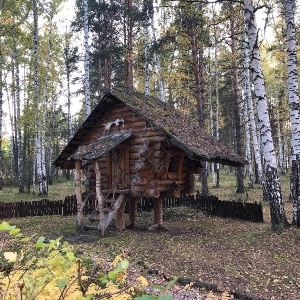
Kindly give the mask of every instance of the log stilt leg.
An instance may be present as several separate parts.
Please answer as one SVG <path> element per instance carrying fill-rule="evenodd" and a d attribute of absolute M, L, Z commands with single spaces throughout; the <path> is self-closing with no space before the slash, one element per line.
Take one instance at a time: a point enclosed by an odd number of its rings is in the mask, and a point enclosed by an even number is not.
<path fill-rule="evenodd" d="M 99 222 L 98 229 L 100 232 L 101 236 L 104 236 L 105 230 L 105 218 L 104 205 L 104 201 L 103 196 L 101 192 L 101 174 L 98 162 L 98 160 L 94 160 L 94 168 L 96 176 L 96 193 L 97 203 L 97 207 L 99 211 Z"/>
<path fill-rule="evenodd" d="M 81 183 L 81 161 L 79 160 L 78 159 L 75 163 L 75 190 L 77 202 L 77 213 L 76 230 L 78 231 L 82 228 L 84 221 L 82 206 L 83 204 L 82 198 Z"/>
<path fill-rule="evenodd" d="M 130 227 L 135 227 L 136 225 L 137 209 L 137 198 L 130 198 L 129 203 L 129 219 Z"/>
<path fill-rule="evenodd" d="M 152 230 L 159 229 L 166 231 L 170 231 L 169 230 L 166 226 L 163 225 L 163 198 L 159 197 L 161 198 L 154 199 L 154 224 L 149 226 L 148 229 L 148 230 Z"/>
<path fill-rule="evenodd" d="M 154 199 L 154 224 L 158 224 L 159 225 L 163 223 L 163 199 L 161 198 L 156 198 L 158 199 Z"/>
<path fill-rule="evenodd" d="M 124 230 L 125 226 L 125 213 L 126 201 L 123 201 L 121 205 L 117 211 L 116 218 L 116 227 L 118 231 L 122 232 Z"/>

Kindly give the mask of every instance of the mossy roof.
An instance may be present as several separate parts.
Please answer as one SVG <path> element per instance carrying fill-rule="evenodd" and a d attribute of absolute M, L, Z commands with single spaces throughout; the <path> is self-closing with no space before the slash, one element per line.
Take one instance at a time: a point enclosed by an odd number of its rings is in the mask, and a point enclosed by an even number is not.
<path fill-rule="evenodd" d="M 158 99 L 138 93 L 133 93 L 129 94 L 122 91 L 114 91 L 113 93 L 109 92 L 103 93 L 101 100 L 60 155 L 54 164 L 57 166 L 63 166 L 63 160 L 71 158 L 67 153 L 73 154 L 78 149 L 74 146 L 77 144 L 76 137 L 81 131 L 90 126 L 92 121 L 101 117 L 101 113 L 116 103 L 121 102 L 138 115 L 149 122 L 154 126 L 164 131 L 170 142 L 185 151 L 188 156 L 194 160 L 201 160 L 220 163 L 238 167 L 245 164 L 245 160 L 239 156 L 231 149 L 220 142 L 214 137 L 199 127 L 197 120 L 181 113 L 180 111 L 167 103 L 162 102 Z"/>

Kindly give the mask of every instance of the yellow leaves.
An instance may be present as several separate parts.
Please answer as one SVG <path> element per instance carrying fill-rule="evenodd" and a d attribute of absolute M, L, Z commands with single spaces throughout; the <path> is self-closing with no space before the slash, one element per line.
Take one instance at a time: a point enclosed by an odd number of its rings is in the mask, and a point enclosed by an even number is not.
<path fill-rule="evenodd" d="M 145 287 L 149 286 L 149 284 L 147 280 L 144 276 L 139 276 L 137 279 L 142 286 Z"/>
<path fill-rule="evenodd" d="M 207 295 L 205 299 L 208 300 L 227 300 L 234 299 L 234 296 L 229 294 L 230 293 L 226 292 L 222 293 L 222 295 L 217 295 L 213 293 L 215 292 L 210 291 Z"/>
<path fill-rule="evenodd" d="M 10 262 L 15 262 L 17 259 L 17 253 L 15 252 L 5 252 L 4 255 L 5 259 L 9 260 L 7 261 Z"/>

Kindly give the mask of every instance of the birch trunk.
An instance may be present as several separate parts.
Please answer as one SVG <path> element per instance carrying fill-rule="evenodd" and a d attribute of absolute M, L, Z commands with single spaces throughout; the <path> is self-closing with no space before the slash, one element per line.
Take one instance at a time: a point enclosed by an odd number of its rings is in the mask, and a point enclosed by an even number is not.
<path fill-rule="evenodd" d="M 213 137 L 214 135 L 214 129 L 213 114 L 212 95 L 212 88 L 213 84 L 212 81 L 211 62 L 210 49 L 209 47 L 209 51 L 208 70 L 209 82 L 208 93 L 209 111 L 210 123 L 209 121 L 210 128 L 210 132 Z M 216 187 L 216 181 L 215 164 L 213 163 L 210 164 L 212 176 L 212 183 L 213 187 Z"/>
<path fill-rule="evenodd" d="M 217 37 L 216 28 L 214 29 L 215 33 L 215 88 L 216 100 L 215 117 L 216 121 L 215 128 L 216 133 L 215 135 L 218 140 L 219 140 L 219 69 L 218 56 Z M 219 163 L 214 163 L 214 165 L 216 176 L 216 187 L 220 187 L 220 167 Z"/>
<path fill-rule="evenodd" d="M 15 63 L 16 63 L 15 68 L 16 66 L 16 126 L 17 132 L 16 137 L 17 143 L 16 141 L 17 149 L 17 169 L 18 179 L 19 193 L 23 193 L 24 191 L 23 172 L 22 167 L 21 146 L 21 142 L 22 136 L 21 138 L 20 119 L 20 114 L 21 116 L 20 109 L 20 89 L 21 91 L 20 84 L 20 71 L 18 59 L 18 52 L 15 48 L 16 52 Z"/>
<path fill-rule="evenodd" d="M 245 126 L 246 146 L 246 158 L 248 162 L 248 177 L 249 181 L 248 184 L 248 188 L 253 189 L 254 187 L 253 172 L 252 163 L 251 146 L 250 148 L 251 143 L 250 132 L 250 128 L 248 112 L 247 100 L 245 97 L 244 102 L 244 118 Z M 244 82 L 245 86 L 246 84 L 246 82 Z M 246 91 L 246 86 L 244 87 Z"/>
<path fill-rule="evenodd" d="M 89 35 L 88 14 L 88 0 L 84 0 L 83 4 L 84 8 L 84 42 L 85 56 L 84 60 L 85 80 L 85 117 L 87 118 L 91 112 L 90 92 L 90 88 L 89 67 Z"/>
<path fill-rule="evenodd" d="M 3 182 L 3 168 L 2 149 L 2 131 L 3 113 L 3 85 L 2 76 L 3 70 L 2 72 L 3 64 L 3 59 L 1 49 L 0 50 L 0 190 L 2 190 Z M 0 42 L 2 42 L 1 40 L 1 36 L 0 38 Z"/>
<path fill-rule="evenodd" d="M 148 25 L 146 24 L 144 26 L 144 50 L 145 62 L 144 69 L 145 75 L 144 73 L 145 79 L 145 95 L 148 96 L 150 95 L 150 83 L 149 64 L 149 53 L 148 34 Z M 146 23 L 148 22 L 144 22 Z"/>
<path fill-rule="evenodd" d="M 294 17 L 295 13 L 295 0 L 285 0 L 285 17 L 287 40 L 288 66 L 288 92 L 290 115 L 291 137 L 291 143 L 292 155 L 291 159 L 292 163 L 291 183 L 291 193 L 293 204 L 293 224 L 297 224 L 297 226 L 300 226 L 300 191 L 298 191 L 298 187 L 300 186 L 299 177 L 297 173 L 299 163 L 298 163 L 300 152 L 300 133 L 299 110 L 298 78 L 297 62 L 296 34 Z"/>
<path fill-rule="evenodd" d="M 34 48 L 33 52 L 34 68 L 34 95 L 35 117 L 35 155 L 36 159 L 37 179 L 39 194 L 44 195 L 47 193 L 44 189 L 43 183 L 42 160 L 41 142 L 40 127 L 40 122 L 39 113 L 40 109 L 39 98 L 39 90 L 38 67 L 39 46 L 38 25 L 38 15 L 37 2 L 38 1 L 34 0 L 33 3 L 34 29 L 33 27 L 33 44 Z"/>
<path fill-rule="evenodd" d="M 243 47 L 242 45 L 243 53 L 244 76 L 245 101 L 247 106 L 247 111 L 249 118 L 250 127 L 252 136 L 252 140 L 254 152 L 254 156 L 256 169 L 258 174 L 259 180 L 263 188 L 264 188 L 263 172 L 261 156 L 261 152 L 260 145 L 258 141 L 256 126 L 254 111 L 252 98 L 251 91 L 250 83 L 249 60 L 248 48 L 245 36 L 243 36 Z"/>
<path fill-rule="evenodd" d="M 128 94 L 133 92 L 133 38 L 133 0 L 128 0 L 128 7 L 127 22 L 125 22 L 124 34 L 126 46 L 125 65 L 126 74 L 125 77 L 125 83 Z"/>
<path fill-rule="evenodd" d="M 284 204 L 282 197 L 281 186 L 277 170 L 277 165 L 273 140 L 271 133 L 271 129 L 266 96 L 265 94 L 264 79 L 261 66 L 260 55 L 258 44 L 258 35 L 252 0 L 244 0 L 245 17 L 245 21 L 247 25 L 247 32 L 249 43 L 250 52 L 252 56 L 251 63 L 252 76 L 254 81 L 254 92 L 257 103 L 257 107 L 259 127 L 262 144 L 262 150 L 265 161 L 266 197 L 270 203 L 270 209 L 271 221 L 273 228 L 281 227 L 287 225 L 287 221 L 285 213 Z"/>
<path fill-rule="evenodd" d="M 241 122 L 240 99 L 239 84 L 238 72 L 237 53 L 236 45 L 235 30 L 234 30 L 236 23 L 233 15 L 231 13 L 230 20 L 231 41 L 232 63 L 233 80 L 234 90 L 234 116 L 235 122 L 236 144 L 236 149 L 237 153 L 240 157 L 244 157 L 243 141 L 242 137 Z M 244 180 L 244 167 L 240 167 L 236 169 L 237 190 L 235 191 L 238 193 L 245 193 Z M 232 3 L 228 3 L 232 12 L 233 11 L 233 7 Z"/>
<path fill-rule="evenodd" d="M 42 120 L 42 126 L 41 149 L 41 156 L 42 162 L 41 160 L 42 168 L 42 178 L 43 192 L 44 190 L 46 195 L 48 192 L 48 184 L 46 166 L 46 143 L 45 139 L 46 123 L 46 117 L 48 98 L 48 90 L 49 72 L 51 56 L 52 41 L 53 19 L 55 10 L 54 9 L 54 3 L 52 3 L 51 6 L 50 19 L 49 34 L 48 43 L 47 56 L 46 65 L 45 76 L 43 94 Z M 51 157 L 49 157 L 50 162 L 51 161 Z"/>
<path fill-rule="evenodd" d="M 165 102 L 165 93 L 163 81 L 161 74 L 161 71 L 160 58 L 156 48 L 155 51 L 155 60 L 158 74 L 159 78 L 158 76 L 159 91 L 160 99 L 162 102 Z M 153 42 L 156 46 L 157 43 L 156 36 L 156 30 L 154 24 L 154 17 L 152 17 L 152 24 L 151 22 L 152 30 L 152 36 Z"/>
<path fill-rule="evenodd" d="M 281 174 L 285 174 L 284 169 L 284 162 L 283 151 L 283 147 L 281 133 L 280 115 L 279 110 L 279 104 L 278 102 L 277 109 L 277 124 L 278 142 L 278 167 L 280 168 L 281 172 Z"/>

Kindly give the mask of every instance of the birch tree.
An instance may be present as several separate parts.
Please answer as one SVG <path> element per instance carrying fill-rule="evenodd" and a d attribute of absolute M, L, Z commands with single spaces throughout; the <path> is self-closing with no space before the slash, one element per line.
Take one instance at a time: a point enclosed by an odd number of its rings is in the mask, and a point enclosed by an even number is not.
<path fill-rule="evenodd" d="M 145 90 L 144 92 L 146 96 L 149 96 L 150 94 L 150 82 L 149 63 L 149 32 L 148 27 L 149 27 L 148 5 L 147 0 L 144 0 L 143 3 L 144 25 L 143 23 L 144 37 L 144 61 L 145 59 L 144 66 L 145 86 Z"/>
<path fill-rule="evenodd" d="M 90 90 L 90 86 L 89 63 L 89 32 L 88 11 L 88 0 L 84 0 L 83 4 L 84 8 L 84 44 L 85 54 L 84 61 L 85 81 L 85 117 L 87 118 L 91 112 Z"/>
<path fill-rule="evenodd" d="M 165 102 L 165 94 L 164 85 L 161 72 L 161 68 L 160 59 L 157 49 L 156 29 L 155 27 L 154 20 L 154 13 L 152 16 L 151 26 L 152 30 L 152 38 L 155 48 L 155 64 L 157 69 L 158 75 L 158 80 L 159 90 L 160 100 L 163 102 Z"/>
<path fill-rule="evenodd" d="M 3 83 L 2 79 L 3 69 L 3 64 L 2 49 L 0 48 L 0 190 L 2 189 L 3 183 L 3 165 L 2 146 L 2 131 L 3 113 Z M 0 37 L 0 47 L 2 46 L 2 37 Z"/>
<path fill-rule="evenodd" d="M 268 110 L 268 106 L 265 91 L 264 82 L 264 78 L 261 66 L 259 46 L 258 45 L 258 34 L 254 11 L 254 8 L 252 0 L 244 0 L 244 8 L 245 20 L 251 56 L 251 66 L 254 88 L 254 94 L 256 101 L 259 127 L 263 154 L 265 162 L 265 181 L 266 185 L 265 192 L 265 198 L 269 200 L 270 208 L 271 221 L 273 228 L 275 228 L 288 225 L 287 223 L 281 189 L 281 185 L 277 170 L 277 164 L 273 140 L 271 132 L 270 120 Z"/>
<path fill-rule="evenodd" d="M 38 21 L 38 13 L 37 0 L 33 0 L 33 16 L 34 20 L 33 29 L 33 65 L 34 71 L 33 69 L 34 84 L 33 82 L 34 88 L 34 94 L 35 120 L 35 146 L 37 178 L 38 189 L 40 195 L 46 195 L 47 192 L 43 183 L 44 177 L 43 179 L 42 160 L 41 138 L 40 127 L 40 118 L 39 114 L 40 110 L 39 95 L 39 87 L 40 89 L 39 80 L 39 72 L 38 68 L 39 62 L 39 44 Z"/>
<path fill-rule="evenodd" d="M 14 89 L 14 123 L 13 121 L 15 135 L 14 139 L 15 141 L 14 146 L 16 150 L 15 157 L 16 169 L 19 191 L 21 193 L 25 192 L 24 191 L 23 174 L 22 170 L 21 151 L 21 138 L 20 117 L 21 113 L 20 112 L 20 77 L 19 56 L 18 54 L 19 52 L 16 45 L 16 41 L 14 39 L 13 60 L 13 67 Z"/>
<path fill-rule="evenodd" d="M 285 0 L 285 18 L 286 26 L 287 44 L 288 66 L 288 94 L 290 114 L 291 138 L 291 143 L 292 155 L 291 159 L 292 163 L 291 182 L 291 195 L 293 203 L 293 223 L 300 227 L 300 134 L 299 111 L 298 77 L 297 64 L 296 33 L 294 16 L 295 14 L 295 0 Z"/>
<path fill-rule="evenodd" d="M 48 194 L 48 184 L 46 166 L 46 142 L 45 138 L 46 130 L 46 119 L 48 99 L 48 93 L 49 71 L 51 58 L 52 40 L 53 22 L 53 18 L 55 14 L 56 8 L 55 0 L 53 0 L 50 4 L 49 28 L 48 39 L 46 65 L 44 82 L 43 95 L 42 118 L 42 127 L 41 142 L 42 176 L 42 180 L 43 190 L 47 192 Z M 51 162 L 51 155 L 49 158 Z"/>
<path fill-rule="evenodd" d="M 237 44 L 235 30 L 236 26 L 236 22 L 235 18 L 232 13 L 230 16 L 230 24 L 231 44 L 230 44 L 232 55 L 232 69 L 233 81 L 234 95 L 233 93 L 234 99 L 234 116 L 235 122 L 236 144 L 236 149 L 237 153 L 240 157 L 244 157 L 243 141 L 242 137 L 241 122 L 240 99 L 240 94 L 238 73 L 237 52 L 236 42 Z M 244 167 L 240 167 L 236 169 L 237 193 L 245 193 L 244 182 Z M 229 10 L 233 12 L 233 6 L 231 2 L 229 4 Z"/>

